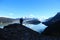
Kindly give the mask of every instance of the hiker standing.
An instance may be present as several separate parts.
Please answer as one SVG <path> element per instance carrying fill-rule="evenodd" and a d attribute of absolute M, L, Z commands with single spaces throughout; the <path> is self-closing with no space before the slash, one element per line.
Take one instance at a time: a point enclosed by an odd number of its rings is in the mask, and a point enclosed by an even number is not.
<path fill-rule="evenodd" d="M 23 18 L 20 18 L 20 23 L 22 26 L 23 22 Z"/>

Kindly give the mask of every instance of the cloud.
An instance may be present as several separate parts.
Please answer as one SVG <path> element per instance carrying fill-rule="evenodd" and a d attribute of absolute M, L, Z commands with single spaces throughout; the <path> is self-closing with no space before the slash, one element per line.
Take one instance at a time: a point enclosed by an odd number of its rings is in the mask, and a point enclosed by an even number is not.
<path fill-rule="evenodd" d="M 4 17 L 14 18 L 15 18 L 15 17 L 14 13 L 10 13 Z"/>
<path fill-rule="evenodd" d="M 34 18 L 36 17 L 32 14 L 27 15 L 23 16 L 23 18 Z"/>
<path fill-rule="evenodd" d="M 13 13 L 9 13 L 10 16 L 13 16 L 15 14 Z"/>
<path fill-rule="evenodd" d="M 40 20 L 44 20 L 48 18 L 49 17 L 44 16 L 40 16 L 31 14 L 28 16 L 31 18 L 36 18 Z"/>
<path fill-rule="evenodd" d="M 41 21 L 45 21 L 44 20 L 49 18 L 45 16 L 42 16 L 38 17 L 40 16 L 35 17 L 37 18 Z"/>
<path fill-rule="evenodd" d="M 32 14 L 30 14 L 30 17 L 36 17 Z"/>
<path fill-rule="evenodd" d="M 36 17 L 32 14 L 28 15 L 29 18 L 34 18 Z"/>
<path fill-rule="evenodd" d="M 6 16 L 0 16 L 1 17 L 12 18 L 14 17 Z"/>
<path fill-rule="evenodd" d="M 15 18 L 14 15 L 14 13 L 7 13 L 9 14 L 0 15 L 0 17 L 4 17 L 11 18 Z"/>

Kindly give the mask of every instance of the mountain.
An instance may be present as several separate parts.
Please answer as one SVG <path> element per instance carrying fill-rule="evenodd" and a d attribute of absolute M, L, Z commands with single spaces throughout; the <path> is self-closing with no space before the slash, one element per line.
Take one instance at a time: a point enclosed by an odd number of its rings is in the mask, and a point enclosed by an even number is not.
<path fill-rule="evenodd" d="M 36 25 L 41 23 L 42 22 L 37 19 L 31 18 L 27 20 L 25 20 L 26 25 L 27 24 L 32 24 Z"/>
<path fill-rule="evenodd" d="M 39 35 L 41 35 L 37 32 L 31 29 L 26 27 L 26 26 L 18 24 L 14 23 L 16 24 L 12 24 L 5 26 L 4 26 L 3 30 L 5 30 L 4 37 L 6 40 L 39 40 Z"/>
<path fill-rule="evenodd" d="M 3 27 L 5 28 L 1 29 L 0 30 L 0 40 L 58 40 L 59 39 L 60 40 L 60 35 L 59 37 L 53 36 L 47 36 L 44 32 L 44 35 L 41 34 L 31 29 L 26 27 L 26 26 L 18 24 L 14 23 L 16 24 L 11 24 Z"/>
<path fill-rule="evenodd" d="M 40 21 L 36 18 L 23 18 L 23 24 L 31 24 L 36 25 L 41 23 L 41 21 Z M 14 22 L 17 22 L 18 23 L 20 19 L 21 18 L 16 18 Z"/>
<path fill-rule="evenodd" d="M 0 26 L 3 25 L 4 26 L 12 23 L 15 19 L 11 18 L 4 17 L 0 17 Z"/>
<path fill-rule="evenodd" d="M 47 26 L 51 25 L 52 24 L 57 21 L 60 21 L 60 12 L 58 12 L 55 16 L 48 19 L 44 22 L 41 22 Z"/>
<path fill-rule="evenodd" d="M 44 32 L 41 33 L 46 35 L 53 36 L 60 36 L 60 12 L 58 13 L 53 17 L 51 19 L 47 19 L 49 20 L 43 23 L 44 24 L 48 26 L 44 31 Z"/>
<path fill-rule="evenodd" d="M 51 36 L 60 36 L 60 20 L 58 21 L 57 21 L 47 27 L 42 33 L 43 34 Z"/>
<path fill-rule="evenodd" d="M 0 26 L 3 25 L 4 26 L 15 23 L 20 23 L 20 18 L 16 18 L 14 19 L 12 18 L 0 17 Z M 23 18 L 23 24 L 32 24 L 36 25 L 40 23 L 41 22 L 37 19 L 35 18 Z"/>
<path fill-rule="evenodd" d="M 1 22 L 4 23 L 8 23 L 13 21 L 15 19 L 3 17 L 0 17 L 0 24 Z"/>

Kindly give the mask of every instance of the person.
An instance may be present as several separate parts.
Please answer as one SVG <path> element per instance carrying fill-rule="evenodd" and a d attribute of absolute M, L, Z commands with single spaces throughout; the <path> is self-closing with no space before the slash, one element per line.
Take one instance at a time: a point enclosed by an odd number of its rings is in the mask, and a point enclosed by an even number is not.
<path fill-rule="evenodd" d="M 22 26 L 23 22 L 23 18 L 20 18 L 20 23 Z"/>

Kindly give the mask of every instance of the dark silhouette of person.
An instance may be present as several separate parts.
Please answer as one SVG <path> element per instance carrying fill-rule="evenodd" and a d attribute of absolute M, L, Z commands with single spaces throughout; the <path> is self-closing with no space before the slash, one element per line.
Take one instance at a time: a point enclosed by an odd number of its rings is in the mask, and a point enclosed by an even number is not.
<path fill-rule="evenodd" d="M 22 26 L 23 22 L 23 18 L 20 18 L 20 23 Z"/>

